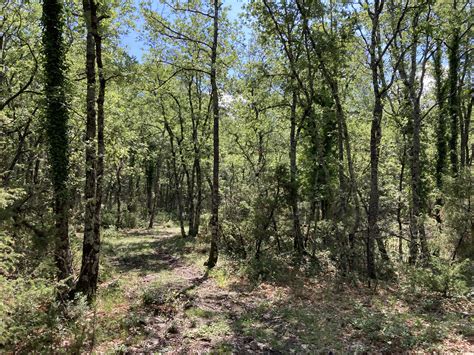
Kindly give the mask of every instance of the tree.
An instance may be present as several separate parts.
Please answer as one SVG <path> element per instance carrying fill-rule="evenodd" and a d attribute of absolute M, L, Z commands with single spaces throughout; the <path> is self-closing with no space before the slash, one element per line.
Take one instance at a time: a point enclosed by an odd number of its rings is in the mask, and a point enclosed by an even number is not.
<path fill-rule="evenodd" d="M 450 129 L 449 142 L 448 140 L 451 168 L 451 172 L 453 176 L 457 175 L 459 168 L 458 148 L 459 126 L 460 98 L 459 100 L 459 61 L 461 36 L 459 25 L 455 23 L 453 26 L 451 36 L 448 47 L 448 60 L 449 64 L 448 81 L 448 105 L 447 109 L 449 114 Z M 457 0 L 453 0 L 453 10 L 456 14 L 457 8 Z"/>
<path fill-rule="evenodd" d="M 436 95 L 436 102 L 438 106 L 436 129 L 436 173 L 435 171 L 436 186 L 439 191 L 440 196 L 443 189 L 443 177 L 446 172 L 447 154 L 447 133 L 446 110 L 446 86 L 444 81 L 442 64 L 443 58 L 443 50 L 441 41 L 437 40 L 436 47 L 433 57 L 433 72 L 435 81 Z M 437 206 L 441 206 L 443 202 L 441 196 L 437 198 Z M 441 222 L 439 209 L 436 214 L 437 216 L 438 222 Z"/>
<path fill-rule="evenodd" d="M 302 126 L 298 122 L 302 123 L 308 118 L 312 116 L 313 111 L 314 93 L 312 82 L 312 78 L 314 71 L 311 66 L 307 72 L 309 85 L 305 85 L 304 80 L 298 69 L 301 64 L 301 59 L 304 55 L 304 48 L 302 45 L 302 39 L 299 34 L 300 30 L 299 18 L 296 13 L 297 10 L 295 4 L 286 1 L 279 4 L 273 4 L 265 0 L 260 10 L 260 5 L 256 4 L 256 9 L 262 13 L 262 20 L 266 25 L 266 29 L 276 40 L 283 49 L 289 67 L 288 74 L 289 82 L 286 88 L 288 90 L 290 98 L 289 103 L 290 110 L 289 115 L 290 119 L 289 150 L 290 171 L 289 194 L 289 202 L 291 206 L 292 214 L 293 246 L 298 258 L 301 258 L 304 251 L 304 243 L 300 223 L 299 196 L 297 157 L 297 143 L 300 130 Z M 303 111 L 303 117 L 298 120 L 297 111 L 299 104 Z M 299 98 L 300 92 L 305 99 Z"/>
<path fill-rule="evenodd" d="M 388 262 L 388 255 L 381 239 L 378 223 L 379 215 L 379 201 L 380 197 L 379 188 L 379 163 L 380 145 L 382 134 L 382 123 L 384 104 L 384 99 L 393 83 L 395 76 L 393 72 L 390 79 L 387 82 L 384 66 L 384 58 L 396 37 L 400 31 L 402 22 L 408 7 L 408 1 L 401 7 L 400 12 L 397 16 L 394 28 L 388 40 L 384 41 L 382 33 L 382 14 L 386 5 L 386 0 L 374 0 L 373 4 L 365 3 L 365 5 L 370 22 L 370 36 L 367 40 L 363 30 L 359 32 L 364 41 L 368 55 L 368 59 L 371 76 L 374 102 L 373 104 L 370 139 L 370 189 L 368 213 L 368 231 L 366 247 L 367 267 L 367 273 L 370 279 L 376 278 L 376 272 L 373 246 L 376 241 L 381 252 L 382 257 Z M 400 59 L 395 59 L 395 70 L 398 66 Z M 389 10 L 393 11 L 397 9 L 393 7 Z"/>
<path fill-rule="evenodd" d="M 83 9 L 86 26 L 86 72 L 87 82 L 86 111 L 87 115 L 86 124 L 86 181 L 84 194 L 86 202 L 84 220 L 84 231 L 82 260 L 80 273 L 74 292 L 80 292 L 86 295 L 90 302 L 96 294 L 99 269 L 100 240 L 101 213 L 104 167 L 105 146 L 104 141 L 104 106 L 106 81 L 104 71 L 102 57 L 102 38 L 99 32 L 99 19 L 97 15 L 97 4 L 92 0 L 83 0 Z M 96 63 L 98 68 L 99 86 L 98 96 L 96 98 Z"/>
<path fill-rule="evenodd" d="M 44 65 L 45 81 L 44 89 L 45 99 L 46 130 L 49 148 L 49 157 L 51 168 L 51 178 L 53 187 L 55 224 L 54 232 L 55 240 L 55 260 L 58 271 L 58 280 L 65 281 L 67 286 L 72 286 L 72 261 L 69 238 L 69 219 L 68 215 L 69 205 L 69 198 L 67 185 L 69 165 L 68 138 L 67 122 L 69 117 L 66 95 L 66 76 L 65 49 L 63 37 L 64 17 L 62 2 L 58 0 L 44 0 L 43 5 L 43 13 L 42 20 L 44 29 L 43 34 Z"/>
<path fill-rule="evenodd" d="M 404 37 L 400 32 L 400 40 L 394 40 L 395 57 L 399 56 L 398 70 L 406 92 L 406 103 L 409 107 L 409 124 L 411 137 L 410 141 L 411 145 L 409 149 L 411 177 L 411 203 L 410 228 L 411 234 L 409 263 L 414 264 L 417 259 L 419 246 L 421 248 L 421 256 L 424 261 L 429 260 L 429 252 L 427 244 L 423 219 L 424 219 L 423 211 L 425 206 L 423 186 L 422 187 L 421 135 L 423 115 L 421 105 L 421 97 L 423 92 L 426 66 L 432 52 L 432 45 L 429 34 L 422 31 L 427 28 L 426 24 L 431 20 L 431 12 L 430 5 L 419 5 L 406 17 L 409 37 L 406 41 Z M 425 42 L 420 39 L 425 34 Z M 409 54 L 406 59 L 405 53 Z"/>
<path fill-rule="evenodd" d="M 219 135 L 219 96 L 217 82 L 217 66 L 218 46 L 219 24 L 219 12 L 221 5 L 219 0 L 213 0 L 213 36 L 211 50 L 211 67 L 210 69 L 211 93 L 213 120 L 213 169 L 211 207 L 211 219 L 210 223 L 211 229 L 211 245 L 208 259 L 206 265 L 210 268 L 214 267 L 217 262 L 218 258 L 220 231 L 219 222 Z"/>

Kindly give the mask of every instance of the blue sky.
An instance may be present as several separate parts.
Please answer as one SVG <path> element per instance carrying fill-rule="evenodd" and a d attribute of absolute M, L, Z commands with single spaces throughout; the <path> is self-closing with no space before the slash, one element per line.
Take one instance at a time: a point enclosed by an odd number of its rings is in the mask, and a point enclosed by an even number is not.
<path fill-rule="evenodd" d="M 139 15 L 138 11 L 140 0 L 134 0 L 137 11 L 138 20 L 136 22 L 136 29 L 130 29 L 127 34 L 122 35 L 120 40 L 121 44 L 127 51 L 131 56 L 136 57 L 140 62 L 145 51 L 144 49 L 145 43 L 139 39 L 139 30 L 143 24 L 143 19 Z M 223 0 L 224 5 L 229 8 L 229 17 L 232 21 L 238 19 L 243 10 L 243 7 L 247 0 Z"/>

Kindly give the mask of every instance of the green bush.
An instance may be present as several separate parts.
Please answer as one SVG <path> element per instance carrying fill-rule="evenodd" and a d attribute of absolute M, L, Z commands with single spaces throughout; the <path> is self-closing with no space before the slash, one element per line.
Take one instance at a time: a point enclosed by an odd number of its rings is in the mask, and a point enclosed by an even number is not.
<path fill-rule="evenodd" d="M 270 254 L 262 254 L 259 259 L 251 258 L 240 268 L 240 273 L 244 275 L 254 282 L 269 281 L 280 283 L 286 283 L 290 281 L 293 275 L 290 271 L 289 264 L 290 260 Z"/>
<path fill-rule="evenodd" d="M 115 226 L 116 220 L 116 216 L 114 212 L 110 211 L 104 211 L 102 214 L 101 218 L 102 225 L 104 228 L 108 228 L 112 226 Z"/>
<path fill-rule="evenodd" d="M 83 299 L 78 299 L 65 305 L 60 305 L 56 300 L 57 286 L 54 280 L 54 265 L 51 257 L 47 257 L 32 270 L 21 270 L 19 261 L 26 256 L 16 252 L 14 240 L 0 233 L 0 353 L 55 353 L 66 348 L 68 352 L 77 353 L 89 339 L 90 331 L 90 311 Z"/>
<path fill-rule="evenodd" d="M 413 347 L 417 342 L 416 335 L 409 325 L 405 316 L 405 315 L 397 313 L 390 313 L 390 314 L 371 309 L 365 308 L 361 306 L 357 306 L 355 316 L 352 320 L 353 327 L 363 334 L 363 336 L 368 338 L 373 342 L 385 343 L 385 349 L 407 349 Z"/>
<path fill-rule="evenodd" d="M 122 228 L 136 228 L 138 224 L 138 219 L 136 213 L 130 212 L 126 211 L 128 212 L 124 212 L 122 218 Z"/>
<path fill-rule="evenodd" d="M 445 297 L 459 296 L 466 295 L 469 291 L 467 274 L 468 275 L 473 266 L 472 262 L 468 259 L 458 262 L 451 262 L 437 257 L 433 257 L 429 267 L 423 268 L 411 268 L 407 269 L 407 274 L 406 282 L 404 286 L 407 292 L 413 294 L 425 292 L 439 294 Z"/>
<path fill-rule="evenodd" d="M 156 283 L 151 285 L 143 291 L 142 296 L 142 301 L 143 305 L 148 306 L 157 306 L 165 304 L 171 302 L 173 298 L 173 294 L 172 290 L 168 286 L 170 285 L 164 285 L 160 283 Z"/>

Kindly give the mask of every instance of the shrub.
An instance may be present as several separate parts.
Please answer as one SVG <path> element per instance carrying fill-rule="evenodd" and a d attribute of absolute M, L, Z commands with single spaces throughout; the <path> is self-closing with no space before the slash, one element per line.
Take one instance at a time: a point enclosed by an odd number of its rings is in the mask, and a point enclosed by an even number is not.
<path fill-rule="evenodd" d="M 33 270 L 24 270 L 20 268 L 20 260 L 26 256 L 15 251 L 15 242 L 4 234 L 0 234 L 0 352 L 15 353 L 56 353 L 60 349 L 67 349 L 72 353 L 77 353 L 89 339 L 90 329 L 90 311 L 84 299 L 78 299 L 65 305 L 61 305 L 56 301 L 57 285 L 54 281 L 54 265 L 51 257 L 46 257 Z"/>
<path fill-rule="evenodd" d="M 439 294 L 445 297 L 459 296 L 464 295 L 469 291 L 468 282 L 466 275 L 472 267 L 472 263 L 468 258 L 461 262 L 451 262 L 437 257 L 433 257 L 429 267 L 425 268 L 409 268 L 407 271 L 407 276 L 405 288 L 409 292 L 413 294 L 426 292 Z"/>
<path fill-rule="evenodd" d="M 138 223 L 138 219 L 135 213 L 126 211 L 126 212 L 123 213 L 122 220 L 122 226 L 120 227 L 127 228 L 133 228 L 137 227 Z"/>
<path fill-rule="evenodd" d="M 102 213 L 101 220 L 102 225 L 104 228 L 108 228 L 115 225 L 116 220 L 116 216 L 114 212 L 110 211 L 105 211 Z"/>
<path fill-rule="evenodd" d="M 368 309 L 361 306 L 356 306 L 356 314 L 352 321 L 354 328 L 360 331 L 364 336 L 369 338 L 371 341 L 376 342 L 384 343 L 387 349 L 407 349 L 413 347 L 417 342 L 416 335 L 409 325 L 409 323 L 403 314 L 393 313 L 387 313 L 371 309 Z"/>

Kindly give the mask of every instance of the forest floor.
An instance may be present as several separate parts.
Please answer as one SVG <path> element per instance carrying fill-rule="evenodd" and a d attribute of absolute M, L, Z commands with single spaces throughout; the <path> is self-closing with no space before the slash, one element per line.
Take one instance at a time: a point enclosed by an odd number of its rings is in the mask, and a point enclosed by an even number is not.
<path fill-rule="evenodd" d="M 222 256 L 217 267 L 208 273 L 203 265 L 207 255 L 205 244 L 180 238 L 177 229 L 161 227 L 154 230 L 134 230 L 104 234 L 102 277 L 97 303 L 94 353 L 152 353 L 156 352 L 185 353 L 291 353 L 383 351 L 388 352 L 411 351 L 429 351 L 474 352 L 474 338 L 472 304 L 467 301 L 440 298 L 420 300 L 406 299 L 400 296 L 400 290 L 385 285 L 373 290 L 362 284 L 355 286 L 337 282 L 326 276 L 310 277 L 299 271 L 288 267 L 283 276 L 272 281 L 253 281 L 238 270 L 236 263 Z"/>

